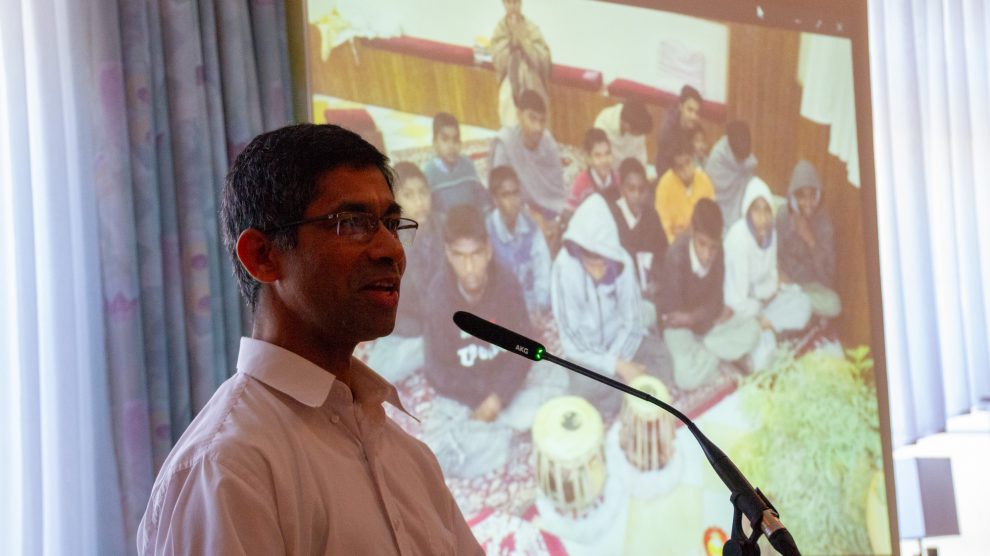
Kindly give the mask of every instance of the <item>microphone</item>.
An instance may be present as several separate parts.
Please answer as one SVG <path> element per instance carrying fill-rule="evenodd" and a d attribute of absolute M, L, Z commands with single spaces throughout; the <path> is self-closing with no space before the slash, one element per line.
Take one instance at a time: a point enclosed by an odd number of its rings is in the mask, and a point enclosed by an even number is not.
<path fill-rule="evenodd" d="M 546 352 L 545 347 L 533 340 L 465 311 L 454 312 L 453 319 L 454 323 L 462 330 L 478 338 L 489 342 L 501 348 L 518 354 L 534 361 L 541 361 Z"/>
<path fill-rule="evenodd" d="M 453 316 L 454 323 L 463 331 L 506 350 L 535 361 L 546 360 L 656 405 L 678 418 L 695 437 L 713 469 L 732 494 L 730 498 L 737 512 L 747 515 L 754 532 L 747 540 L 739 527 L 739 533 L 742 539 L 737 541 L 737 523 L 733 527 L 733 541 L 754 546 L 756 538 L 761 531 L 778 552 L 786 556 L 801 556 L 791 535 L 779 520 L 779 514 L 759 489 L 755 489 L 724 452 L 705 436 L 692 420 L 675 408 L 656 398 L 615 379 L 610 378 L 548 353 L 543 345 L 529 338 L 465 311 L 458 311 Z"/>

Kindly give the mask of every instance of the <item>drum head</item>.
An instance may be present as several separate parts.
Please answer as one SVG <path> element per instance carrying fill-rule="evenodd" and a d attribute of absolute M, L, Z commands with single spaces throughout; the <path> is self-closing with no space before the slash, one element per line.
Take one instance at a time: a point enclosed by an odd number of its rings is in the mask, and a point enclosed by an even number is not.
<path fill-rule="evenodd" d="M 576 396 L 561 396 L 547 401 L 540 409 L 535 418 L 532 432 L 534 445 L 538 451 L 543 453 L 559 463 L 567 464 L 586 461 L 601 449 L 604 433 L 603 421 L 599 412 L 588 401 Z"/>

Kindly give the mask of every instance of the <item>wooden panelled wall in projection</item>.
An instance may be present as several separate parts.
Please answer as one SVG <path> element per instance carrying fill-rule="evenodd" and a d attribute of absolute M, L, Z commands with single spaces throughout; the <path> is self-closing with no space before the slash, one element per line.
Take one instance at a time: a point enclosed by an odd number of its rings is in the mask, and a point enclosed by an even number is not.
<path fill-rule="evenodd" d="M 796 79 L 800 38 L 797 33 L 730 24 L 729 88 L 727 106 L 728 119 L 746 120 L 753 130 L 753 149 L 759 160 L 758 173 L 777 195 L 785 195 L 791 170 L 799 159 L 806 159 L 818 169 L 824 183 L 824 203 L 832 218 L 836 232 L 837 262 L 837 290 L 844 306 L 838 324 L 845 346 L 869 344 L 870 338 L 863 225 L 860 190 L 847 182 L 845 164 L 827 152 L 829 128 L 800 117 L 801 88 Z M 310 25 L 308 57 L 311 92 L 428 116 L 444 110 L 455 114 L 463 123 L 497 130 L 497 86 L 492 69 L 436 61 L 379 49 L 357 40 L 334 49 L 326 62 L 321 60 L 317 47 L 320 39 L 318 31 Z M 581 146 L 583 135 L 601 109 L 618 101 L 605 95 L 605 91 L 587 91 L 554 84 L 551 88 L 552 119 L 549 127 L 559 142 Z M 703 122 L 710 145 L 720 136 L 724 122 Z M 657 124 L 661 121 L 667 107 L 649 106 Z M 654 137 L 651 133 L 647 144 L 652 157 Z"/>

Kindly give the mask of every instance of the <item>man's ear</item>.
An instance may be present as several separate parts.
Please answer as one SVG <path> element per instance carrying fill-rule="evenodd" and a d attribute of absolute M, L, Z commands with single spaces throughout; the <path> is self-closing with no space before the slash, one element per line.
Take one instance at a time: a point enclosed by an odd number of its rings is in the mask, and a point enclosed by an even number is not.
<path fill-rule="evenodd" d="M 251 276 L 260 283 L 271 283 L 281 277 L 279 251 L 266 234 L 254 228 L 248 228 L 241 233 L 236 244 L 236 254 L 242 265 Z"/>

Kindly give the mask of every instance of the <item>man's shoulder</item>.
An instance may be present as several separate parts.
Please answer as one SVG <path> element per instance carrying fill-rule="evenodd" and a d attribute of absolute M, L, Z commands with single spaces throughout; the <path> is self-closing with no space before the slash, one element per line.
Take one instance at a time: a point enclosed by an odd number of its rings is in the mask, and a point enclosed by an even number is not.
<path fill-rule="evenodd" d="M 275 429 L 288 428 L 294 419 L 292 407 L 276 393 L 260 382 L 243 373 L 237 373 L 223 384 L 190 424 L 170 453 L 162 469 L 161 477 L 167 477 L 199 465 L 206 461 L 218 462 L 228 467 L 251 467 L 253 462 L 263 462 L 266 453 L 278 449 L 274 444 L 285 435 L 271 433 Z"/>

